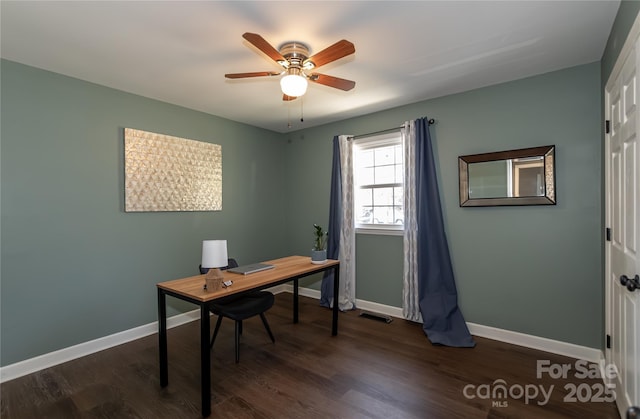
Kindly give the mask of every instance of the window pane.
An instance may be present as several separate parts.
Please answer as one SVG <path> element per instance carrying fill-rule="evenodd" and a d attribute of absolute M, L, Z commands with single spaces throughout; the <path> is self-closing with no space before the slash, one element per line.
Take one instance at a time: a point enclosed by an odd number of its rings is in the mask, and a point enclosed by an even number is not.
<path fill-rule="evenodd" d="M 372 167 L 374 164 L 373 158 L 374 154 L 373 151 L 375 150 L 358 150 L 355 155 L 357 156 L 356 167 L 360 168 L 365 167 Z"/>
<path fill-rule="evenodd" d="M 395 166 L 392 165 L 388 166 L 375 166 L 375 184 L 384 184 L 395 183 Z"/>
<path fill-rule="evenodd" d="M 390 188 L 376 188 L 373 193 L 374 205 L 378 206 L 383 205 L 393 205 L 393 188 L 389 187 Z"/>
<path fill-rule="evenodd" d="M 395 156 L 395 163 L 398 164 L 402 165 L 403 163 L 403 149 L 402 144 L 397 144 L 399 145 L 394 146 Z"/>
<path fill-rule="evenodd" d="M 382 165 L 393 164 L 395 160 L 394 146 L 388 146 L 386 147 L 382 147 L 374 149 L 375 155 L 375 166 Z"/>
<path fill-rule="evenodd" d="M 369 188 L 365 189 L 360 189 L 356 190 L 356 197 L 355 195 L 356 204 L 360 206 L 372 206 L 373 204 L 373 190 Z"/>
<path fill-rule="evenodd" d="M 394 195 L 393 202 L 394 206 L 398 206 L 402 207 L 404 202 L 403 193 L 403 188 L 401 187 L 395 187 L 394 190 Z"/>
<path fill-rule="evenodd" d="M 359 213 L 355 214 L 356 216 L 356 223 L 363 224 L 372 224 L 373 222 L 373 208 L 369 206 L 362 206 Z"/>
<path fill-rule="evenodd" d="M 373 208 L 373 222 L 376 224 L 393 224 L 393 207 L 390 206 L 378 207 L 377 206 Z"/>
<path fill-rule="evenodd" d="M 374 184 L 374 168 L 362 168 L 364 169 L 360 169 L 355 180 L 358 185 L 370 185 Z"/>
<path fill-rule="evenodd" d="M 395 168 L 395 182 L 393 183 L 403 183 L 404 175 L 404 169 L 402 165 L 396 165 Z"/>
<path fill-rule="evenodd" d="M 404 213 L 403 208 L 401 205 L 400 207 L 396 206 L 395 208 L 394 206 L 394 224 L 398 224 L 403 225 L 404 223 Z"/>

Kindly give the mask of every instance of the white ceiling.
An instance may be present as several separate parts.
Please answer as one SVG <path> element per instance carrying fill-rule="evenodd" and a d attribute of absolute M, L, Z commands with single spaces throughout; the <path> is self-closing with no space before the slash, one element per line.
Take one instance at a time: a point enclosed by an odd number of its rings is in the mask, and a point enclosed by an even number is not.
<path fill-rule="evenodd" d="M 322 2 L 222 1 L 66 1 L 4 1 L 0 3 L 1 57 L 10 60 L 279 132 L 309 127 L 419 101 L 599 60 L 602 56 L 620 1 L 326 1 Z M 244 32 L 258 33 L 276 48 L 286 41 L 301 41 L 310 46 L 313 54 L 343 38 L 355 43 L 356 54 L 318 68 L 318 72 L 356 81 L 356 88 L 347 92 L 312 83 L 303 99 L 304 122 L 300 123 L 301 101 L 283 103 L 277 76 L 229 81 L 223 77 L 225 73 L 280 70 L 279 66 L 241 38 Z"/>

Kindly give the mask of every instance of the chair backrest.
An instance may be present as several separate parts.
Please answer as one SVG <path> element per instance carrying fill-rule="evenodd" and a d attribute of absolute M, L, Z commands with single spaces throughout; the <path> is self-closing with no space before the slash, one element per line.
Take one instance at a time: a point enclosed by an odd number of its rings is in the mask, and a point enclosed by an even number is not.
<path fill-rule="evenodd" d="M 239 266 L 236 260 L 232 258 L 229 258 L 228 260 L 228 264 L 226 267 L 222 268 L 221 269 L 221 270 L 225 270 L 237 267 Z"/>
<path fill-rule="evenodd" d="M 236 260 L 232 258 L 228 258 L 228 266 L 219 268 L 222 270 L 226 270 L 232 268 L 238 267 L 239 266 Z M 201 274 L 205 274 L 208 272 L 209 268 L 204 268 L 200 265 L 199 264 L 199 269 Z"/>

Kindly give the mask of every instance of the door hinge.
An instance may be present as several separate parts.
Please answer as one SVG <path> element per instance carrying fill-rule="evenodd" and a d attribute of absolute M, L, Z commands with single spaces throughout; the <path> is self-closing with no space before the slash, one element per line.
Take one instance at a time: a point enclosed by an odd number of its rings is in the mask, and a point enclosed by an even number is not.
<path fill-rule="evenodd" d="M 605 123 L 605 133 L 608 134 L 610 133 L 610 120 L 606 120 Z"/>
<path fill-rule="evenodd" d="M 606 347 L 607 349 L 611 349 L 611 337 L 608 333 L 606 336 Z"/>
<path fill-rule="evenodd" d="M 611 241 L 611 228 L 608 228 L 607 226 L 606 231 L 606 241 Z"/>

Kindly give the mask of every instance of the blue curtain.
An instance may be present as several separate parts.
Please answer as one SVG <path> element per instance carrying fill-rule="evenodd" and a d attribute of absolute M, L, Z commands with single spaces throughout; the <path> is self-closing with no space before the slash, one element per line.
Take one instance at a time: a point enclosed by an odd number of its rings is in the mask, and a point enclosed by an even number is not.
<path fill-rule="evenodd" d="M 340 153 L 340 149 L 338 136 L 334 136 L 333 141 L 333 155 L 331 181 L 329 223 L 327 231 L 328 232 L 327 245 L 327 257 L 330 259 L 339 259 L 339 245 L 341 226 L 341 216 L 340 211 L 342 207 L 342 191 Z M 333 297 L 333 287 L 334 277 L 333 270 L 325 271 L 321 286 L 321 291 L 320 306 L 332 307 Z"/>
<path fill-rule="evenodd" d="M 457 303 L 457 293 L 448 245 L 445 233 L 431 139 L 429 129 L 429 123 L 427 117 L 415 120 L 416 136 L 416 159 L 415 164 L 416 176 L 417 236 L 418 286 L 420 312 L 423 320 L 423 329 L 431 343 L 435 344 L 458 347 L 474 347 L 475 343 L 468 329 Z"/>

